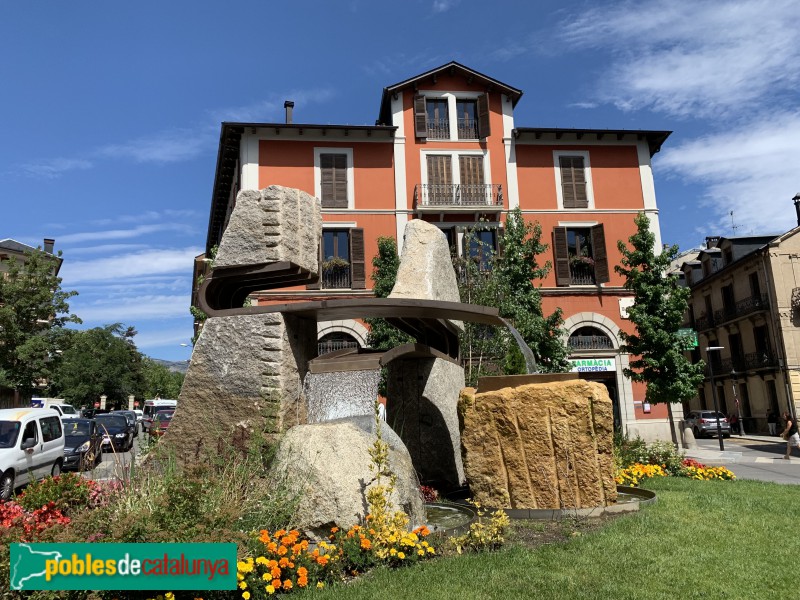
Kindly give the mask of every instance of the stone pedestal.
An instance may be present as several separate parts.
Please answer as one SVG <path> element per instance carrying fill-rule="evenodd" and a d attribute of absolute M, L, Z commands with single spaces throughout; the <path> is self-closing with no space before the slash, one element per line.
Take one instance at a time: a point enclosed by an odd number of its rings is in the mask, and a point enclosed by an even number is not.
<path fill-rule="evenodd" d="M 178 401 L 177 411 L 162 442 L 171 448 L 181 462 L 200 459 L 205 452 L 215 453 L 233 446 L 243 451 L 254 434 L 270 436 L 306 420 L 306 411 L 302 401 L 301 387 L 307 364 L 315 351 L 316 323 L 276 313 L 208 318 L 196 345 Z"/>
<path fill-rule="evenodd" d="M 323 422 L 346 417 L 366 415 L 373 418 L 380 379 L 380 369 L 371 370 L 317 373 L 309 373 L 304 380 L 304 394 L 307 406 L 309 423 Z"/>
<path fill-rule="evenodd" d="M 460 448 L 461 444 L 458 426 L 458 416 L 457 409 L 459 394 L 465 383 L 464 369 L 448 360 L 438 359 L 398 359 L 388 364 L 387 423 L 398 433 L 408 449 L 422 483 L 434 483 L 443 491 L 460 487 L 465 480 Z"/>
<path fill-rule="evenodd" d="M 478 393 L 471 387 L 462 391 L 459 409 L 463 424 L 461 433 L 465 472 L 473 497 L 486 506 L 501 508 L 528 509 L 564 509 L 606 506 L 616 500 L 613 455 L 613 406 L 605 387 L 597 383 L 576 380 L 537 384 L 529 384 Z"/>

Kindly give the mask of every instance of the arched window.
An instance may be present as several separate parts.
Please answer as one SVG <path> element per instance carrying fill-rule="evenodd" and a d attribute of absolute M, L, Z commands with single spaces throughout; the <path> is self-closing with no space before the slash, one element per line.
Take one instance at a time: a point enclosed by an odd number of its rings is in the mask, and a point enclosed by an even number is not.
<path fill-rule="evenodd" d="M 579 328 L 572 333 L 569 338 L 568 343 L 569 348 L 573 350 L 605 350 L 614 348 L 613 342 L 609 336 L 598 328 L 588 326 Z"/>
<path fill-rule="evenodd" d="M 346 348 L 359 348 L 359 342 L 352 336 L 343 332 L 333 332 L 325 335 L 318 340 L 318 356 L 337 350 L 340 350 Z"/>

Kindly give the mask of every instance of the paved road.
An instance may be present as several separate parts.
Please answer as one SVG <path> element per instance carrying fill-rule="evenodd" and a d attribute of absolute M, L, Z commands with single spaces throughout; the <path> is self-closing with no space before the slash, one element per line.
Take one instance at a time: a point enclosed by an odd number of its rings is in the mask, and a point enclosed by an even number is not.
<path fill-rule="evenodd" d="M 135 459 L 139 452 L 139 442 L 145 440 L 146 436 L 140 432 L 138 436 L 134 438 L 134 445 L 131 451 L 127 452 L 117 452 L 107 451 L 102 453 L 102 460 L 93 470 L 85 471 L 82 474 L 85 478 L 97 480 L 122 479 L 127 477 L 130 472 L 131 464 Z"/>
<path fill-rule="evenodd" d="M 783 459 L 787 443 L 778 437 L 760 436 L 755 435 L 742 437 L 734 435 L 724 440 L 725 452 L 720 452 L 717 438 L 697 440 L 698 450 L 686 450 L 686 455 L 709 465 L 723 465 L 730 469 L 739 478 L 790 484 L 800 484 L 800 453 L 796 448 L 790 461 Z"/>

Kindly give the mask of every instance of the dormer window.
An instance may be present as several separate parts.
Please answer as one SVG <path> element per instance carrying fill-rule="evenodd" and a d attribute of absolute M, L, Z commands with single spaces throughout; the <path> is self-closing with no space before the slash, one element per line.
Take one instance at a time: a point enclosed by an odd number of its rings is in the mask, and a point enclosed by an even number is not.
<path fill-rule="evenodd" d="M 414 111 L 415 133 L 417 138 L 436 140 L 473 140 L 484 139 L 490 135 L 488 98 L 487 94 L 461 93 L 445 93 L 432 91 L 419 93 L 414 98 Z"/>

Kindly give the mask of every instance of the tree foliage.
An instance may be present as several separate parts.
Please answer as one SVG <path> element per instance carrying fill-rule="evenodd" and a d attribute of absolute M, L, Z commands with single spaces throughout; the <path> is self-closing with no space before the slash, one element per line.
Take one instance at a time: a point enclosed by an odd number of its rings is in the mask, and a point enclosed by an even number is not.
<path fill-rule="evenodd" d="M 539 224 L 526 222 L 519 208 L 510 211 L 503 236 L 499 240 L 499 253 L 495 254 L 492 249 L 484 247 L 468 256 L 455 258 L 462 302 L 495 307 L 499 309 L 499 314 L 517 329 L 534 354 L 539 370 L 545 372 L 561 372 L 567 369 L 568 348 L 563 344 L 562 315 L 560 309 L 547 316 L 543 315 L 540 283 L 552 267 L 548 260 L 543 266 L 539 262 L 539 256 L 549 247 L 541 242 L 542 231 Z M 525 361 L 516 342 L 508 329 L 466 322 L 461 341 L 461 350 L 467 370 L 467 380 L 471 385 L 483 374 L 517 374 L 526 372 Z M 481 245 L 471 242 L 467 233 L 466 247 L 476 248 Z"/>
<path fill-rule="evenodd" d="M 132 341 L 137 332 L 131 327 L 126 328 L 118 323 L 81 331 L 72 331 L 51 383 L 51 393 L 56 394 L 76 406 L 90 406 L 104 393 L 107 397 L 107 405 L 127 407 L 129 394 L 142 398 L 145 391 L 145 379 L 143 371 L 143 358 Z"/>
<path fill-rule="evenodd" d="M 390 237 L 379 237 L 378 241 L 378 253 L 372 258 L 373 271 L 372 276 L 373 284 L 373 291 L 376 297 L 381 298 L 388 297 L 394 286 L 400 262 L 398 254 L 396 241 Z M 388 350 L 400 345 L 414 341 L 409 335 L 399 330 L 381 318 L 370 318 L 365 320 L 369 326 L 368 343 L 370 347 L 384 350 Z"/>
<path fill-rule="evenodd" d="M 635 357 L 623 372 L 634 381 L 647 383 L 646 400 L 651 403 L 672 403 L 684 401 L 693 397 L 703 378 L 704 363 L 692 364 L 685 356 L 685 339 L 678 332 L 682 325 L 690 293 L 689 289 L 678 285 L 678 280 L 667 275 L 668 268 L 679 252 L 677 246 L 665 247 L 661 253 L 655 253 L 655 236 L 650 230 L 649 218 L 640 212 L 634 220 L 638 231 L 629 238 L 630 248 L 622 241 L 617 242 L 622 255 L 621 264 L 615 267 L 616 272 L 625 277 L 625 288 L 635 293 L 634 305 L 628 309 L 629 318 L 635 327 L 635 333 L 620 332 L 623 343 L 622 350 Z"/>
<path fill-rule="evenodd" d="M 144 382 L 144 398 L 151 398 L 161 397 L 162 398 L 177 399 L 185 377 L 183 373 L 172 371 L 165 366 L 148 357 L 144 357 L 142 362 Z"/>
<path fill-rule="evenodd" d="M 78 292 L 61 290 L 61 279 L 55 273 L 53 256 L 38 249 L 25 254 L 24 262 L 13 258 L 9 261 L 6 276 L 0 275 L 0 385 L 16 389 L 24 400 L 30 399 L 37 384 L 42 383 L 49 379 L 57 362 L 64 325 L 69 322 L 80 323 L 80 319 L 69 312 L 68 299 Z"/>

